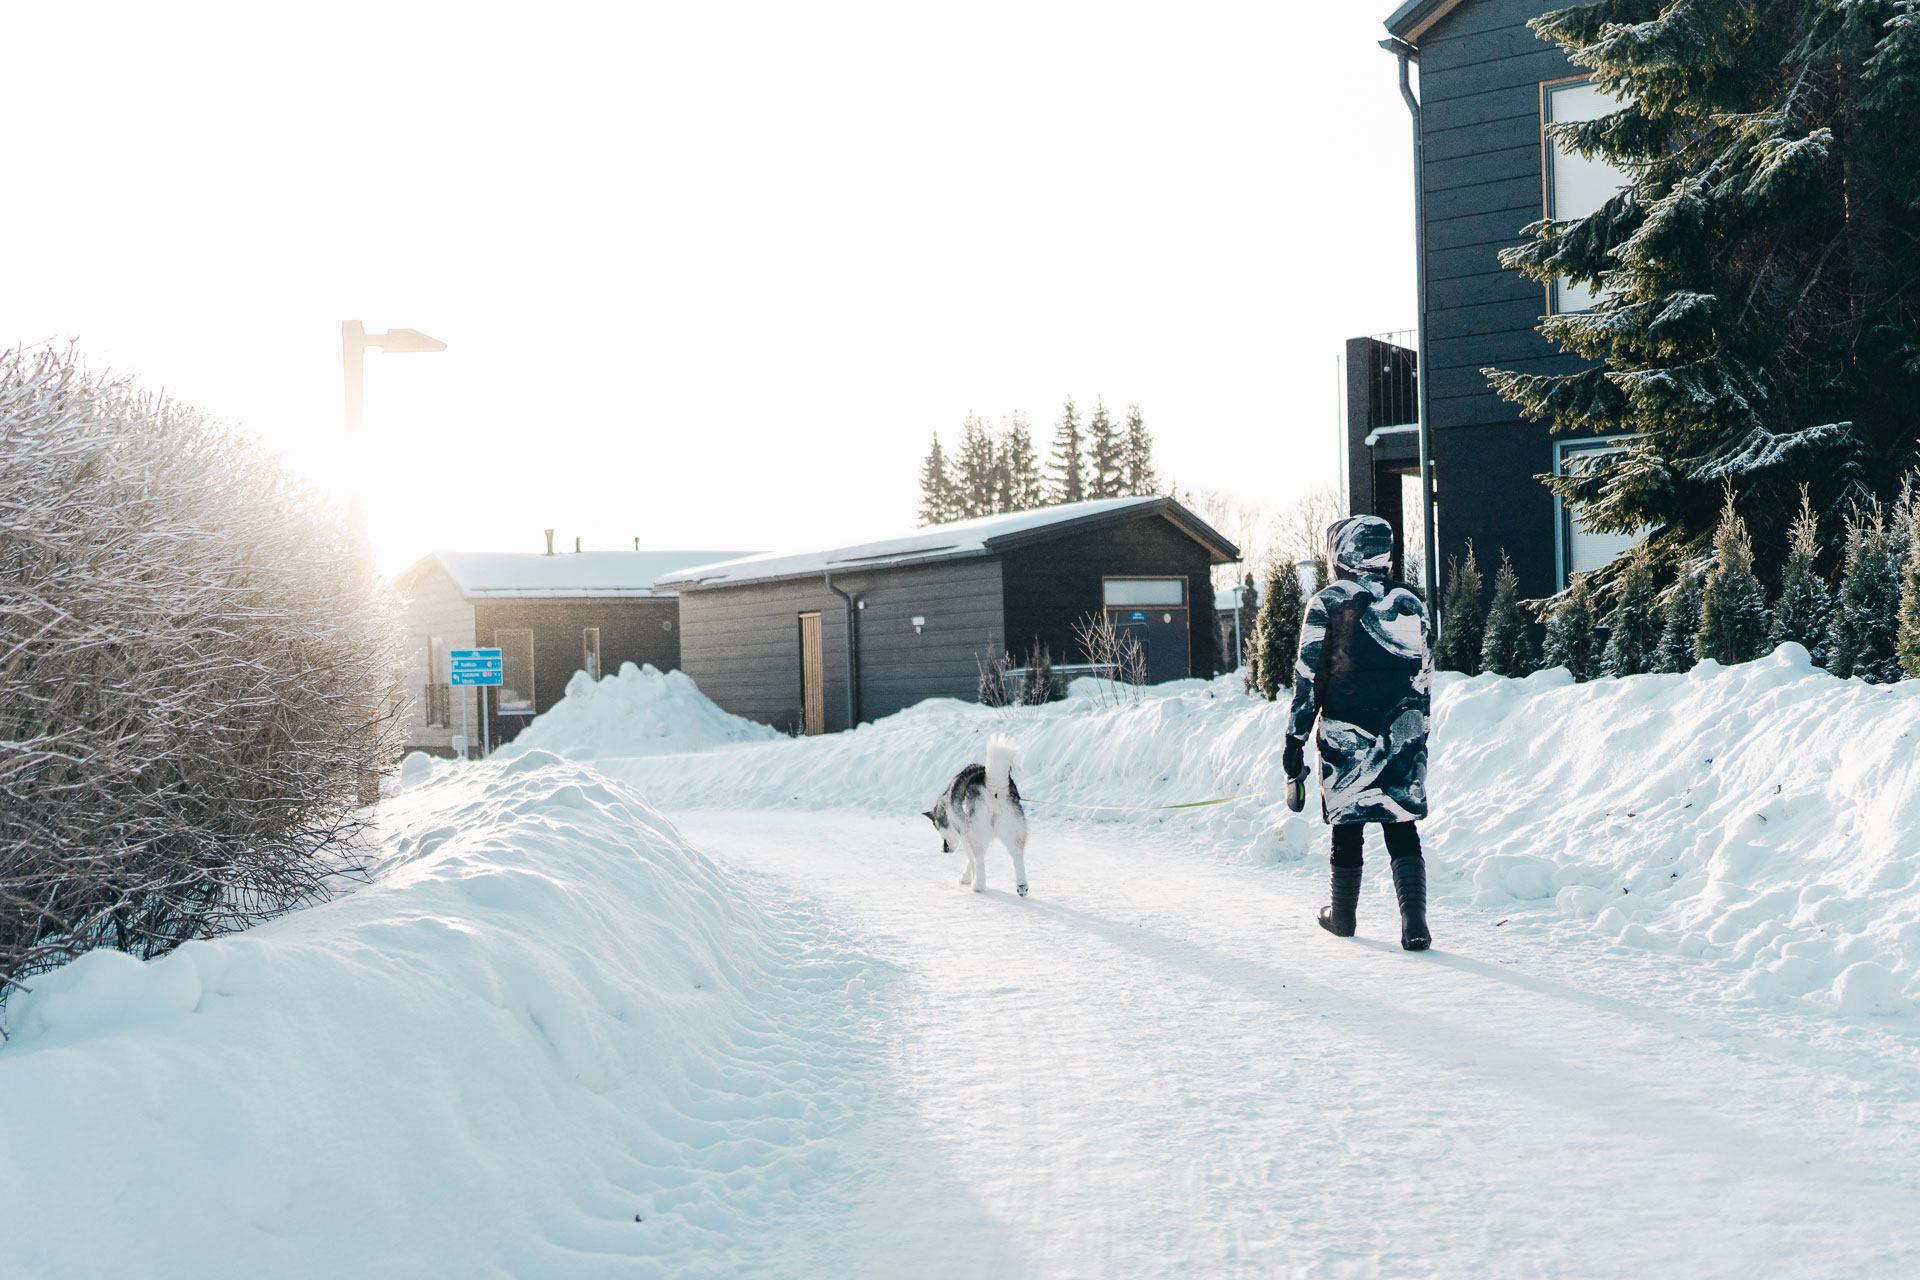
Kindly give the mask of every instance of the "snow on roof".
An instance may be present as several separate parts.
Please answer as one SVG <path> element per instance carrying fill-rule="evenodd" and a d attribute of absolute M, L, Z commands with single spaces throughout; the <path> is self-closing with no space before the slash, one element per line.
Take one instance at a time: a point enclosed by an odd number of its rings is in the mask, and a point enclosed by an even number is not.
<path fill-rule="evenodd" d="M 545 554 L 539 553 L 438 551 L 431 555 L 467 597 L 506 598 L 637 597 L 671 596 L 672 590 L 657 590 L 653 584 L 663 575 L 686 566 L 740 555 L 738 551 L 678 550 L 608 551 Z"/>
<path fill-rule="evenodd" d="M 660 587 L 722 585 L 818 575 L 830 571 L 851 571 L 985 555 L 1007 544 L 1055 527 L 1141 509 L 1158 508 L 1215 548 L 1223 560 L 1237 558 L 1238 551 L 1174 501 L 1163 497 L 1147 496 L 1102 499 L 930 526 L 902 536 L 818 551 L 768 553 L 690 567 L 664 575 L 657 583 Z"/>

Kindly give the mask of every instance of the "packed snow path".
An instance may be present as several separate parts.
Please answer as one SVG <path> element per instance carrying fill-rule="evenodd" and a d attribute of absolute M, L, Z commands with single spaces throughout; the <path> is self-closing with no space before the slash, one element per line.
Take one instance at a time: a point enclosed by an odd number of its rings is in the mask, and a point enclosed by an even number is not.
<path fill-rule="evenodd" d="M 1384 858 L 1372 844 L 1358 940 L 1334 940 L 1312 925 L 1318 882 L 1179 852 L 1175 825 L 1144 832 L 1035 822 L 1029 899 L 1016 898 L 1005 854 L 994 851 L 987 895 L 959 887 L 960 856 L 944 856 L 922 819 L 766 812 L 673 815 L 694 846 L 820 907 L 879 960 L 892 1114 L 871 1116 L 862 1142 L 874 1159 L 848 1162 L 868 1186 L 831 1189 L 862 1206 L 824 1251 L 834 1274 L 990 1276 L 1313 1275 L 1899 1275 L 1920 1265 L 1920 1044 L 1901 1031 L 1829 1035 L 1817 1019 L 1681 1012 L 1681 998 L 1674 963 L 1593 944 L 1557 951 L 1543 936 L 1495 929 L 1493 917 L 1435 915 L 1436 951 L 1417 957 L 1400 952 Z"/>

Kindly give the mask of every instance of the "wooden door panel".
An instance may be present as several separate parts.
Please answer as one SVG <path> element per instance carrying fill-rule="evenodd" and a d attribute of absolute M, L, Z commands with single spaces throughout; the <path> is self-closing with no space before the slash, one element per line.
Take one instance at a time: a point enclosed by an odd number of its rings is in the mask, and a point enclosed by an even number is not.
<path fill-rule="evenodd" d="M 824 733 L 824 668 L 821 617 L 819 613 L 802 613 L 800 617 L 802 707 L 803 732 L 809 736 Z"/>

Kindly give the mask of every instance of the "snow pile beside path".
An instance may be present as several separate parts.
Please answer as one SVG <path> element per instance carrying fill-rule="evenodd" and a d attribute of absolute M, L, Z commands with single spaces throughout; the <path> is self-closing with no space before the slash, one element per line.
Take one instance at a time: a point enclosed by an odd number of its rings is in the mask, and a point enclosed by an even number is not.
<path fill-rule="evenodd" d="M 9 1275 L 261 1276 L 698 1274 L 720 1269 L 778 1271 L 781 1225 L 836 1211 L 822 1176 L 847 1164 L 837 1140 L 869 1107 L 852 1065 L 871 1054 L 864 964 L 827 948 L 806 920 L 773 919 L 749 884 L 709 863 L 628 788 L 537 750 L 511 763 L 443 769 L 383 808 L 385 864 L 371 885 L 239 936 L 190 944 L 151 964 L 100 951 L 40 979 L 8 1009 L 12 1039 L 0 1046 L 0 1209 Z"/>
<path fill-rule="evenodd" d="M 665 672 L 624 662 L 618 673 L 596 681 L 584 672 L 577 672 L 568 683 L 563 699 L 535 720 L 498 755 L 508 759 L 535 748 L 570 759 L 589 760 L 607 756 L 627 757 L 700 751 L 718 746 L 780 738 L 773 728 L 726 712 L 702 694 L 692 679 L 680 671 Z"/>
<path fill-rule="evenodd" d="M 1620 944 L 1689 955 L 1740 973 L 1743 992 L 1759 1000 L 1791 995 L 1845 1013 L 1901 1011 L 1920 1001 L 1920 681 L 1882 687 L 1836 679 L 1814 668 L 1796 645 L 1749 665 L 1576 685 L 1557 669 L 1519 681 L 1441 675 L 1437 688 L 1431 788 L 1436 816 L 1424 826 L 1438 904 L 1486 908 L 1504 916 L 1580 920 Z M 911 813 L 925 806 L 961 764 L 979 759 L 989 733 L 1010 733 L 1026 754 L 1016 775 L 1038 821 L 1066 817 L 1161 823 L 1169 838 L 1265 860 L 1303 855 L 1316 875 L 1325 841 L 1313 799 L 1306 819 L 1286 813 L 1281 798 L 1285 707 L 1250 698 L 1227 676 L 1210 684 L 1120 697 L 1099 690 L 1044 708 L 995 710 L 948 701 L 929 702 L 849 734 L 747 747 L 689 761 L 667 759 L 609 764 L 658 803 L 672 807 L 867 807 Z M 1144 809 L 1245 793 L 1251 800 L 1197 810 Z M 1386 877 L 1373 876 L 1366 910 L 1387 910 Z"/>

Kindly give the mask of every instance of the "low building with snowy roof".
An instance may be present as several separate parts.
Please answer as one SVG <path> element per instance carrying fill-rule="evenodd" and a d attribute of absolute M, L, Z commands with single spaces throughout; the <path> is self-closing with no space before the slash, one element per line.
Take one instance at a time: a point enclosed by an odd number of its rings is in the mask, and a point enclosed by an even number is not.
<path fill-rule="evenodd" d="M 549 536 L 547 553 L 438 551 L 424 557 L 396 578 L 406 632 L 407 749 L 455 755 L 464 736 L 472 755 L 514 738 L 531 718 L 558 702 L 575 671 L 610 675 L 627 662 L 675 671 L 681 664 L 679 603 L 674 587 L 656 587 L 656 580 L 680 567 L 740 555 L 738 551 L 686 550 L 584 551 L 554 554 Z M 482 740 L 482 708 L 475 688 L 450 686 L 450 650 L 494 646 L 503 652 L 503 684 L 486 692 L 487 741 Z"/>
<path fill-rule="evenodd" d="M 822 550 L 755 555 L 681 569 L 659 578 L 657 586 L 680 593 L 682 667 L 723 709 L 794 733 L 841 730 L 934 697 L 978 698 L 982 669 L 1010 652 L 1018 665 L 1043 645 L 1056 665 L 1088 664 L 1102 657 L 1085 651 L 1081 633 L 1088 622 L 1111 623 L 1118 636 L 1136 645 L 1149 683 L 1212 673 L 1219 668 L 1210 570 L 1239 559 L 1239 550 L 1183 505 L 1165 496 L 1097 500 L 927 527 L 906 534 Z"/>

